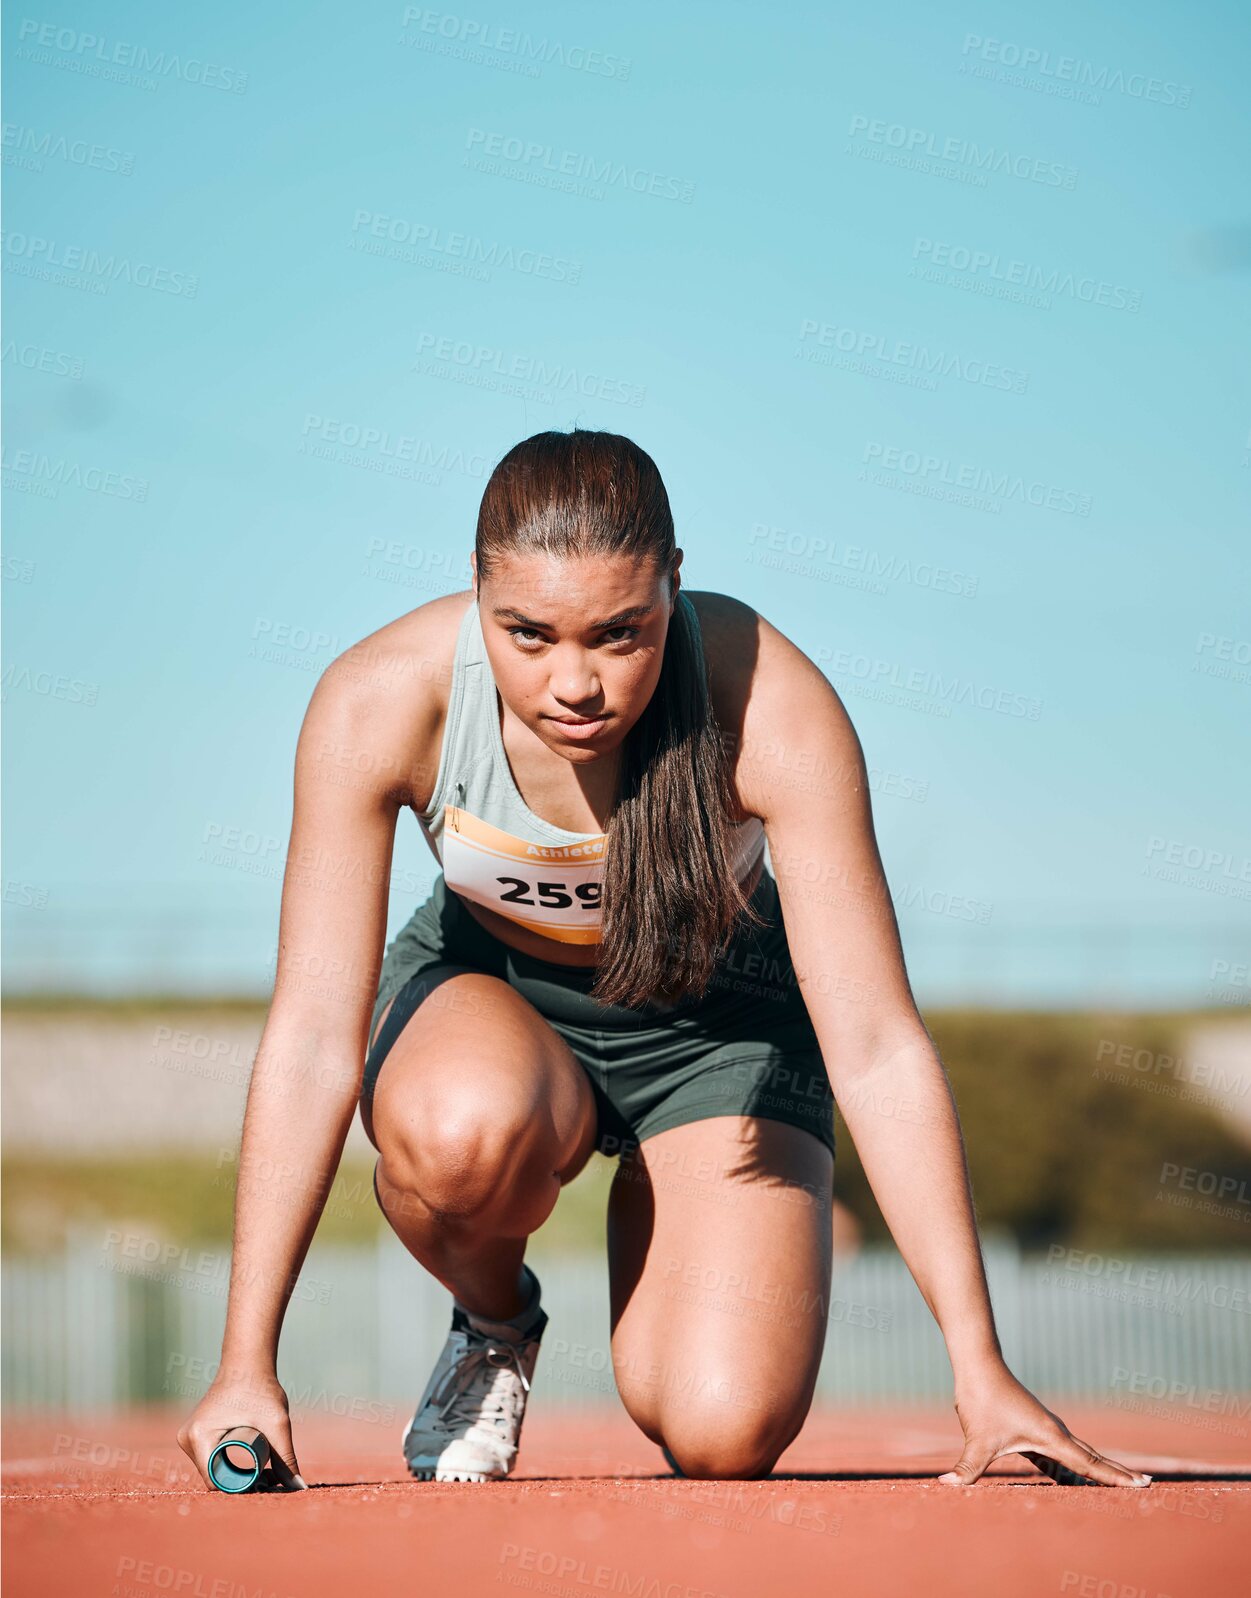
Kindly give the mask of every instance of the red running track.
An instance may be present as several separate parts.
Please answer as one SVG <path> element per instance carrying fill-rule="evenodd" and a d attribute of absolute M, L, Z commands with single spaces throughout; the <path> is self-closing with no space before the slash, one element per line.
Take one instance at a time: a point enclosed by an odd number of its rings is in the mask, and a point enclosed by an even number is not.
<path fill-rule="evenodd" d="M 1059 1410 L 1072 1429 L 1111 1456 L 1157 1477 L 1146 1490 L 1058 1487 L 1014 1457 L 972 1488 L 949 1488 L 932 1479 L 960 1457 L 960 1429 L 950 1409 L 816 1411 L 767 1481 L 689 1481 L 672 1478 L 660 1453 L 618 1408 L 579 1416 L 531 1408 L 514 1479 L 488 1484 L 416 1483 L 406 1476 L 398 1445 L 406 1416 L 383 1409 L 377 1422 L 295 1413 L 295 1438 L 308 1493 L 231 1497 L 206 1489 L 172 1438 L 188 1406 L 104 1415 L 11 1419 L 4 1425 L 4 1578 L 7 1598 L 329 1598 L 356 1592 L 421 1598 L 514 1592 L 563 1598 L 722 1598 L 808 1594 L 870 1598 L 1235 1598 L 1251 1593 L 1251 1451 L 1246 1420 L 1185 1411 L 1147 1415 L 1069 1403 Z"/>

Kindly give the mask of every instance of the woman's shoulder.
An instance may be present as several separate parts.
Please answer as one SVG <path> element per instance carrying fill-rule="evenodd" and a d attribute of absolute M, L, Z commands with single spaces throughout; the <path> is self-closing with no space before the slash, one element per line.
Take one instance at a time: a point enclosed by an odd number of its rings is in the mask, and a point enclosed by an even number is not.
<path fill-rule="evenodd" d="M 473 597 L 472 589 L 433 599 L 383 625 L 343 652 L 328 669 L 346 689 L 353 686 L 365 695 L 409 697 L 425 705 L 440 698 L 446 706 L 459 628 Z M 420 688 L 425 691 L 406 696 L 403 690 Z"/>
<path fill-rule="evenodd" d="M 751 694 L 765 670 L 776 670 L 777 642 L 790 642 L 751 605 L 734 596 L 714 591 L 684 589 L 698 616 L 714 709 L 724 730 L 740 729 Z"/>
<path fill-rule="evenodd" d="M 778 739 L 789 740 L 795 722 L 806 723 L 806 706 L 821 714 L 829 704 L 837 707 L 831 724 L 852 726 L 838 695 L 819 667 L 787 633 L 751 605 L 735 597 L 717 592 L 686 590 L 700 622 L 713 707 L 731 763 L 732 779 L 741 814 L 760 815 L 760 782 Z M 822 753 L 830 760 L 846 755 L 841 741 L 838 749 L 806 750 L 805 759 Z M 819 740 L 826 735 L 815 720 L 804 736 Z"/>
<path fill-rule="evenodd" d="M 754 686 L 784 686 L 789 678 L 823 674 L 786 632 L 750 604 L 734 596 L 712 591 L 683 589 L 696 610 L 714 693 L 719 688 L 730 701 L 735 691 L 748 695 Z"/>
<path fill-rule="evenodd" d="M 392 620 L 343 651 L 326 669 L 315 693 L 337 702 L 338 714 L 331 719 L 356 731 L 349 738 L 358 744 L 354 757 L 367 768 L 390 776 L 390 787 L 419 813 L 425 809 L 434 790 L 449 699 L 458 633 L 473 596 L 472 589 L 435 598 Z"/>

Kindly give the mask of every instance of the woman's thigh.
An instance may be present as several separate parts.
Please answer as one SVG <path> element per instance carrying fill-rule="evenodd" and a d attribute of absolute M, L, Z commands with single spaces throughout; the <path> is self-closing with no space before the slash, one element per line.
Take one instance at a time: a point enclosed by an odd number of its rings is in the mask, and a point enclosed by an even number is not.
<path fill-rule="evenodd" d="M 649 1437 L 668 1446 L 687 1475 L 742 1477 L 764 1474 L 799 1431 L 811 1405 L 825 1339 L 831 1278 L 833 1157 L 821 1140 L 801 1128 L 761 1117 L 718 1116 L 659 1132 L 621 1161 L 610 1192 L 608 1232 L 615 1378 L 626 1409 Z"/>
<path fill-rule="evenodd" d="M 521 1159 L 542 1150 L 563 1184 L 584 1166 L 596 1141 L 597 1109 L 589 1079 L 569 1047 L 537 1010 L 501 979 L 468 967 L 441 965 L 414 979 L 384 1008 L 370 1043 L 371 1051 L 397 1002 L 410 1011 L 360 1103 L 364 1131 L 399 1178 L 437 1147 L 452 1145 L 459 1157 L 486 1142 Z"/>

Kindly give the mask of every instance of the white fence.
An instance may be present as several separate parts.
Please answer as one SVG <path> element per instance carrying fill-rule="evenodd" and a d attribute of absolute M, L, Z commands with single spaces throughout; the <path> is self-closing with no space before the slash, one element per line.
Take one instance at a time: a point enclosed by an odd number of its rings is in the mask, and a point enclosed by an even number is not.
<path fill-rule="evenodd" d="M 1016 1374 L 1042 1397 L 1123 1395 L 1127 1406 L 1159 1399 L 1188 1404 L 1251 1431 L 1251 1348 L 1251 1256 L 1021 1255 L 1008 1240 L 988 1239 L 984 1254 L 1004 1353 Z M 3 1400 L 9 1410 L 52 1408 L 69 1412 L 151 1401 L 192 1403 L 207 1386 L 221 1348 L 229 1255 L 185 1249 L 156 1261 L 118 1258 L 85 1232 L 61 1256 L 6 1261 L 3 1268 Z M 450 1297 L 387 1231 L 374 1247 L 313 1245 L 293 1295 L 282 1337 L 278 1372 L 293 1401 L 360 1416 L 379 1403 L 410 1406 L 424 1385 L 449 1325 Z M 947 1400 L 952 1384 L 941 1335 L 896 1250 L 875 1246 L 835 1269 L 817 1401 L 841 1404 Z M 610 1354 L 607 1267 L 603 1255 L 535 1261 L 550 1319 L 535 1379 L 535 1398 L 546 1407 L 616 1402 Z M 751 1282 L 674 1285 L 709 1311 L 775 1320 L 784 1348 L 787 1324 L 804 1306 L 771 1302 Z"/>

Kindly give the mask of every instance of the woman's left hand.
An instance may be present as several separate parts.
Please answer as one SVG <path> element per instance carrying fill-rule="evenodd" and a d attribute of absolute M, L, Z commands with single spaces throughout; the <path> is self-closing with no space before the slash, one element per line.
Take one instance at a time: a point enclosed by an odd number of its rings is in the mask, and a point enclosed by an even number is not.
<path fill-rule="evenodd" d="M 979 1479 L 995 1460 L 1010 1452 L 1020 1454 L 1059 1484 L 1146 1487 L 1152 1479 L 1101 1455 L 1089 1444 L 1074 1436 L 1060 1419 L 1036 1399 L 1004 1365 L 985 1375 L 969 1379 L 958 1393 L 955 1407 L 965 1435 L 964 1452 L 954 1469 L 937 1477 L 940 1482 L 966 1486 Z"/>

